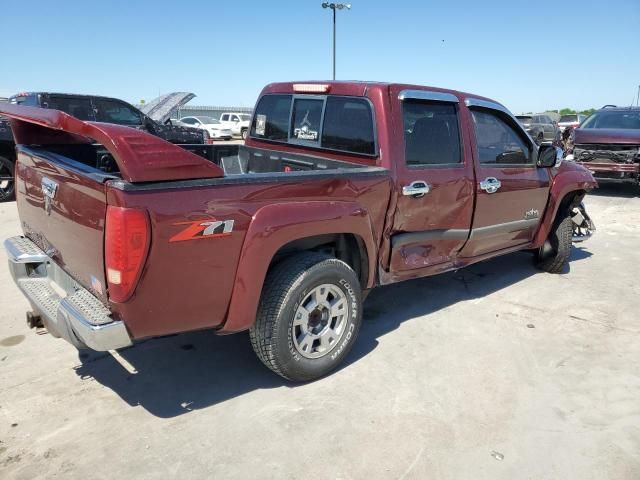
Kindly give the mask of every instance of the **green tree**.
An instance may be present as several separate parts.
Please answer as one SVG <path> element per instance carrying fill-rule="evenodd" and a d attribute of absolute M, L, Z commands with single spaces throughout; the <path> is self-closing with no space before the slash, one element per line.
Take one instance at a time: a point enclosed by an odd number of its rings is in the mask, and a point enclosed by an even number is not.
<path fill-rule="evenodd" d="M 559 111 L 560 116 L 561 115 L 565 115 L 574 114 L 578 113 L 573 109 L 569 108 L 564 108 Z"/>

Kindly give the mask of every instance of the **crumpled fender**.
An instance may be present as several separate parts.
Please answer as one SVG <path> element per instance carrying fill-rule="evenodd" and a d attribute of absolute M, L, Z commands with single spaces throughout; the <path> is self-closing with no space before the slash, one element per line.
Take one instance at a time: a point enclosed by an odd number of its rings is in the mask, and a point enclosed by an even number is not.
<path fill-rule="evenodd" d="M 375 279 L 375 261 L 377 253 L 369 213 L 358 204 L 352 202 L 320 201 L 269 204 L 256 212 L 247 231 L 240 256 L 226 322 L 218 333 L 232 333 L 248 329 L 254 323 L 260 297 L 270 262 L 279 249 L 290 242 L 304 238 L 325 234 L 349 233 L 361 237 L 366 247 L 369 266 L 369 275 L 367 287 L 373 286 Z"/>
<path fill-rule="evenodd" d="M 588 191 L 598 186 L 597 182 L 589 170 L 582 166 L 574 162 L 564 160 L 553 177 L 550 192 L 549 199 L 545 213 L 533 241 L 533 247 L 537 248 L 541 246 L 547 238 L 552 227 L 562 201 L 569 193 L 582 190 Z"/>

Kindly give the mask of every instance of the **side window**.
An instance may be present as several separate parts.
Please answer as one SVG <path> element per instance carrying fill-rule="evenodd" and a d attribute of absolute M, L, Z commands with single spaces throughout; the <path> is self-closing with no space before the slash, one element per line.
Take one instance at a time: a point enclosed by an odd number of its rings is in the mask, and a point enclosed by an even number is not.
<path fill-rule="evenodd" d="M 405 157 L 407 165 L 412 166 L 447 164 L 456 164 L 461 163 L 460 139 L 457 112 L 455 105 L 433 102 L 422 102 L 409 100 L 402 103 L 405 146 Z"/>
<path fill-rule="evenodd" d="M 93 109 L 90 99 L 83 97 L 69 97 L 57 96 L 51 95 L 46 102 L 46 108 L 60 110 L 69 114 L 81 120 L 94 120 Z"/>
<path fill-rule="evenodd" d="M 322 140 L 322 147 L 338 150 L 371 155 L 375 154 L 375 148 L 373 118 L 370 104 L 366 100 L 346 97 L 328 97 L 326 102 Z"/>
<path fill-rule="evenodd" d="M 266 95 L 261 98 L 257 106 L 251 129 L 251 136 L 267 140 L 288 141 L 289 120 L 291 108 L 292 95 L 273 95 Z"/>
<path fill-rule="evenodd" d="M 190 117 L 187 117 L 180 120 L 180 121 L 185 124 L 189 125 L 193 125 L 195 123 L 195 119 L 194 119 Z"/>
<path fill-rule="evenodd" d="M 320 126 L 322 118 L 322 112 L 324 101 L 320 99 L 303 99 L 299 98 L 294 100 L 291 125 L 290 135 L 292 139 L 313 142 L 318 142 L 319 138 Z"/>
<path fill-rule="evenodd" d="M 221 121 L 228 121 L 229 117 L 229 115 L 227 114 L 223 114 L 221 118 Z"/>
<path fill-rule="evenodd" d="M 111 100 L 95 98 L 93 101 L 96 111 L 96 120 L 100 122 L 112 123 L 122 125 L 127 125 L 136 126 L 142 124 L 142 119 L 140 113 L 131 107 L 123 103 Z"/>
<path fill-rule="evenodd" d="M 496 114 L 484 111 L 472 110 L 479 158 L 480 164 L 532 164 L 532 157 L 529 145 L 515 130 Z"/>
<path fill-rule="evenodd" d="M 232 122 L 238 122 L 239 120 L 240 119 L 236 116 L 232 116 L 231 119 Z"/>

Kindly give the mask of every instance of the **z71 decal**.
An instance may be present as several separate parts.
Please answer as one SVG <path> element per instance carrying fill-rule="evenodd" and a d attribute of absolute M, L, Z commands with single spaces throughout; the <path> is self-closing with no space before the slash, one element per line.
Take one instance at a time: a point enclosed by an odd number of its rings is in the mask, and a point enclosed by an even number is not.
<path fill-rule="evenodd" d="M 187 225 L 189 226 L 170 238 L 169 242 L 173 242 L 211 238 L 215 238 L 230 235 L 233 230 L 234 220 L 228 220 L 220 221 L 213 219 L 209 221 L 204 221 L 200 220 L 191 222 L 181 222 L 173 224 L 175 225 Z"/>

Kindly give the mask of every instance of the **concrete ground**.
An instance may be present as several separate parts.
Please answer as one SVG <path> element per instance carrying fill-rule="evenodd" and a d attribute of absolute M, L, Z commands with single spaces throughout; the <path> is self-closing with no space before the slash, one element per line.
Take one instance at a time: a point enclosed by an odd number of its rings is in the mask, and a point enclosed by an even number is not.
<path fill-rule="evenodd" d="M 574 250 L 568 274 L 553 275 L 536 272 L 527 253 L 514 254 L 453 273 L 378 289 L 368 297 L 362 333 L 345 366 L 327 378 L 305 385 L 290 385 L 264 368 L 255 357 L 245 334 L 223 337 L 200 332 L 147 341 L 121 352 L 121 362 L 108 354 L 80 354 L 63 341 L 28 330 L 23 317 L 28 305 L 11 281 L 6 268 L 0 266 L 0 477 L 8 479 L 220 478 L 335 479 L 640 479 L 640 293 L 640 199 L 632 188 L 608 187 L 587 198 L 587 206 L 599 229 L 595 238 Z M 20 233 L 14 203 L 0 205 L 0 238 Z"/>

